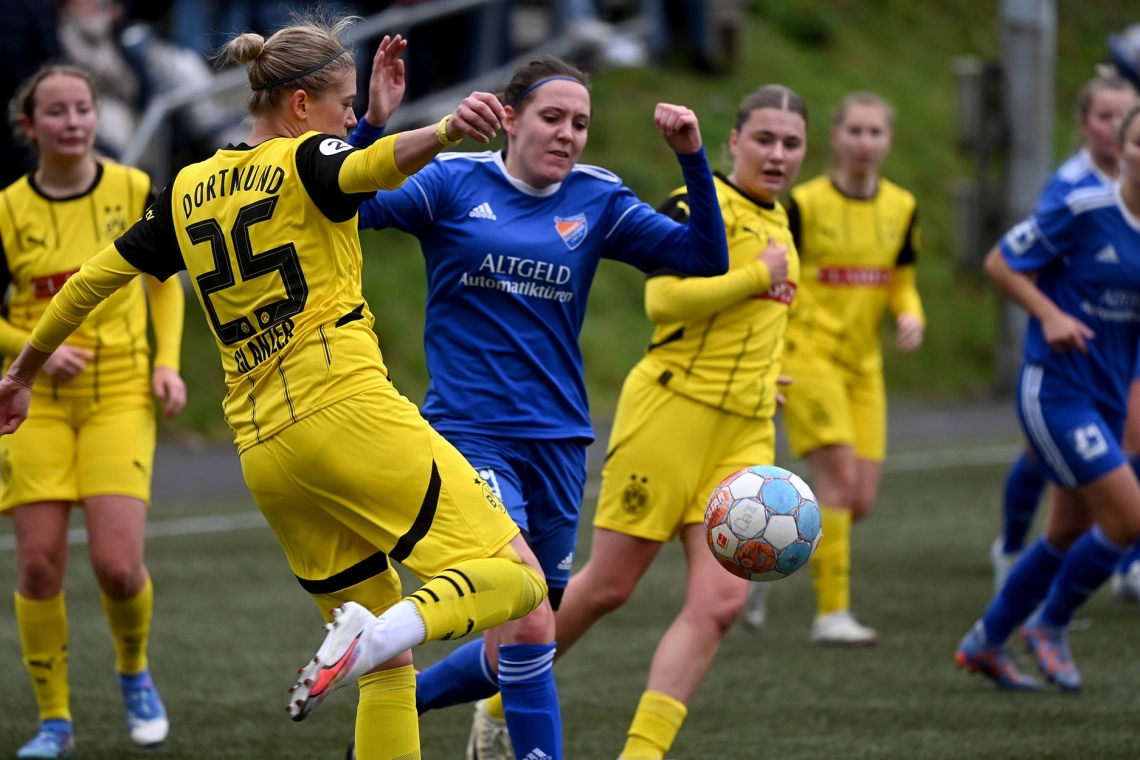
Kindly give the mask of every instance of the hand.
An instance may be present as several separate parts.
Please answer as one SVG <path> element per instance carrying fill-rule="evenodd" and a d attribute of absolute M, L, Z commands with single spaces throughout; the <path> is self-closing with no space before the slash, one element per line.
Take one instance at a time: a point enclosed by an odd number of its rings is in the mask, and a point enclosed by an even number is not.
<path fill-rule="evenodd" d="M 922 344 L 924 336 L 924 323 L 917 315 L 904 313 L 899 315 L 896 320 L 897 333 L 896 338 L 896 345 L 901 352 L 908 353 L 917 350 Z"/>
<path fill-rule="evenodd" d="M 186 385 L 178 372 L 171 368 L 158 365 L 154 370 L 152 384 L 155 396 L 163 406 L 163 411 L 165 419 L 171 419 L 179 414 L 185 406 L 187 397 Z"/>
<path fill-rule="evenodd" d="M 452 115 L 446 126 L 447 136 L 451 141 L 465 135 L 485 144 L 490 142 L 506 117 L 505 110 L 496 96 L 483 92 L 474 92 L 464 99 Z"/>
<path fill-rule="evenodd" d="M 369 98 L 368 107 L 365 117 L 370 124 L 377 127 L 385 125 L 398 108 L 405 93 L 406 86 L 404 61 L 398 57 L 407 46 L 407 41 L 397 34 L 394 38 L 384 37 L 374 57 L 369 86 Z"/>
<path fill-rule="evenodd" d="M 655 122 L 670 148 L 677 154 L 689 154 L 698 152 L 702 146 L 702 141 L 699 129 L 698 119 L 693 111 L 683 106 L 660 103 L 656 106 L 655 115 Z"/>
<path fill-rule="evenodd" d="M 31 388 L 14 380 L 6 375 L 0 382 L 0 435 L 5 435 L 14 432 L 27 417 L 31 395 Z"/>
<path fill-rule="evenodd" d="M 793 377 L 785 375 L 778 375 L 776 381 L 778 388 L 790 386 L 794 381 Z M 786 404 L 786 398 L 784 394 L 777 389 L 776 396 L 776 401 L 778 406 L 781 407 Z"/>
<path fill-rule="evenodd" d="M 1095 332 L 1075 318 L 1063 312 L 1058 309 L 1053 315 L 1041 322 L 1044 337 L 1053 351 L 1060 352 L 1075 349 L 1083 353 L 1088 354 L 1086 342 L 1095 338 Z"/>
<path fill-rule="evenodd" d="M 94 354 L 87 350 L 63 344 L 59 346 L 45 362 L 42 369 L 51 379 L 57 382 L 66 382 L 73 378 L 85 369 L 88 363 L 93 360 Z"/>
<path fill-rule="evenodd" d="M 770 274 L 771 286 L 775 286 L 786 282 L 788 278 L 788 268 L 787 247 L 778 244 L 775 238 L 769 238 L 768 246 L 758 255 L 756 260 L 762 262 L 767 265 Z"/>

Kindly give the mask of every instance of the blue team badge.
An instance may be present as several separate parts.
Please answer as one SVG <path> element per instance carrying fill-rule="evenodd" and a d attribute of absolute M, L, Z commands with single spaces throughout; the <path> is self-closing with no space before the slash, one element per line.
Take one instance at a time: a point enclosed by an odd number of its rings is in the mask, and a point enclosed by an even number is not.
<path fill-rule="evenodd" d="M 588 232 L 588 227 L 585 214 L 579 214 L 564 218 L 558 216 L 554 217 L 555 226 L 557 231 L 570 250 L 576 249 L 585 238 Z"/>

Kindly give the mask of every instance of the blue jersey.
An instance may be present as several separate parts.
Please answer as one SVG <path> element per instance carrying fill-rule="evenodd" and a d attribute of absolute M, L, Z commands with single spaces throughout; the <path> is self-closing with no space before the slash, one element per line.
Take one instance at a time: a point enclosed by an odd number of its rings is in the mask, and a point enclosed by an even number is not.
<path fill-rule="evenodd" d="M 690 224 L 680 225 L 642 202 L 612 173 L 594 166 L 576 165 L 563 182 L 538 190 L 508 175 L 500 153 L 450 153 L 439 156 L 396 191 L 380 193 L 360 207 L 361 228 L 396 227 L 419 238 L 426 262 L 428 289 L 424 341 L 431 380 L 421 412 L 439 431 L 531 439 L 592 438 L 579 338 L 589 292 L 600 258 L 621 260 L 647 272 L 665 268 L 699 276 L 714 276 L 728 270 L 727 244 L 712 177 L 703 151 L 678 157 L 689 193 Z"/>
<path fill-rule="evenodd" d="M 1039 197 L 1038 210 L 1055 206 L 1064 202 L 1064 198 L 1074 190 L 1092 187 L 1103 187 L 1111 184 L 1113 179 L 1105 175 L 1094 162 L 1087 149 L 1083 148 L 1062 164 L 1052 176 Z"/>
<path fill-rule="evenodd" d="M 1007 263 L 1017 272 L 1038 272 L 1037 287 L 1062 310 L 1094 330 L 1095 338 L 1087 341 L 1088 355 L 1075 350 L 1055 352 L 1046 344 L 1039 321 L 1031 317 L 1025 339 L 1025 362 L 1043 367 L 1051 382 L 1063 383 L 1109 410 L 1123 415 L 1126 409 L 1128 389 L 1135 368 L 1140 337 L 1140 221 L 1127 210 L 1121 198 L 1118 183 L 1103 187 L 1089 187 L 1072 191 L 1059 202 L 1041 206 L 1036 213 L 1012 229 L 999 244 Z"/>

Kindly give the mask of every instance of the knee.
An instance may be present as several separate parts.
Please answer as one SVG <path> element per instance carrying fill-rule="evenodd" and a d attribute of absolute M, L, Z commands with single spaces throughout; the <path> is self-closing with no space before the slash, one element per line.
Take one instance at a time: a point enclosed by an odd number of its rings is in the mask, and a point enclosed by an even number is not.
<path fill-rule="evenodd" d="M 92 556 L 92 565 L 102 591 L 110 598 L 120 600 L 128 599 L 136 595 L 141 589 L 145 582 L 143 566 L 141 562 L 119 558 Z"/>
<path fill-rule="evenodd" d="M 527 644 L 549 644 L 555 640 L 555 620 L 553 611 L 548 601 L 544 601 L 537 609 L 515 622 L 514 643 Z"/>
<path fill-rule="evenodd" d="M 734 583 L 722 589 L 718 589 L 716 594 L 703 594 L 697 603 L 696 614 L 706 621 L 712 624 L 720 636 L 724 636 L 733 626 L 741 613 L 746 602 L 748 591 L 748 582 L 743 580 L 739 583 Z"/>
<path fill-rule="evenodd" d="M 874 501 L 873 496 L 869 495 L 860 494 L 855 497 L 851 506 L 853 521 L 857 521 L 866 517 L 871 512 Z"/>
<path fill-rule="evenodd" d="M 621 607 L 631 596 L 636 585 L 617 579 L 607 579 L 590 590 L 590 605 L 596 614 L 601 615 L 607 614 Z"/>
<path fill-rule="evenodd" d="M 21 557 L 18 568 L 18 588 L 22 596 L 33 599 L 47 599 L 58 595 L 62 589 L 65 562 L 65 558 L 48 551 L 32 551 Z"/>

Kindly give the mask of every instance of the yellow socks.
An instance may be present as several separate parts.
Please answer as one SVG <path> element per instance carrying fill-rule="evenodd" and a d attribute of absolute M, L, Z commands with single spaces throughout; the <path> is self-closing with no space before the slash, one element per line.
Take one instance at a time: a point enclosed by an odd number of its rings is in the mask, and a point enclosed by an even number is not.
<path fill-rule="evenodd" d="M 485 701 L 485 706 L 489 717 L 501 721 L 505 721 L 505 713 L 503 705 L 501 693 L 497 693 Z"/>
<path fill-rule="evenodd" d="M 68 627 L 63 593 L 46 600 L 33 600 L 22 597 L 17 591 L 15 595 L 15 609 L 25 664 L 30 676 L 41 720 L 60 719 L 70 721 L 68 671 Z"/>
<path fill-rule="evenodd" d="M 111 599 L 106 594 L 102 594 L 103 607 L 112 635 L 116 657 L 116 666 L 119 673 L 129 676 L 136 675 L 147 669 L 147 648 L 153 608 L 153 586 L 148 573 L 143 589 L 133 598 L 121 601 Z"/>
<path fill-rule="evenodd" d="M 547 588 L 541 574 L 521 561 L 515 552 L 508 548 L 498 556 L 462 562 L 441 572 L 408 598 L 416 603 L 426 629 L 425 641 L 453 639 L 500 625 L 508 620 L 521 618 L 535 609 L 546 596 Z"/>
<path fill-rule="evenodd" d="M 355 733 L 356 757 L 360 760 L 421 760 L 419 726 L 415 695 L 415 674 L 412 665 L 368 674 L 358 680 L 360 695 L 357 713 Z"/>
<path fill-rule="evenodd" d="M 664 693 L 648 690 L 642 694 L 635 715 L 627 735 L 627 740 L 621 754 L 622 760 L 661 760 L 669 750 L 687 714 L 687 707 L 680 702 Z"/>
<path fill-rule="evenodd" d="M 819 616 L 850 609 L 850 541 L 852 521 L 852 512 L 848 509 L 832 508 L 821 504 L 823 537 L 811 562 L 813 578 Z"/>

